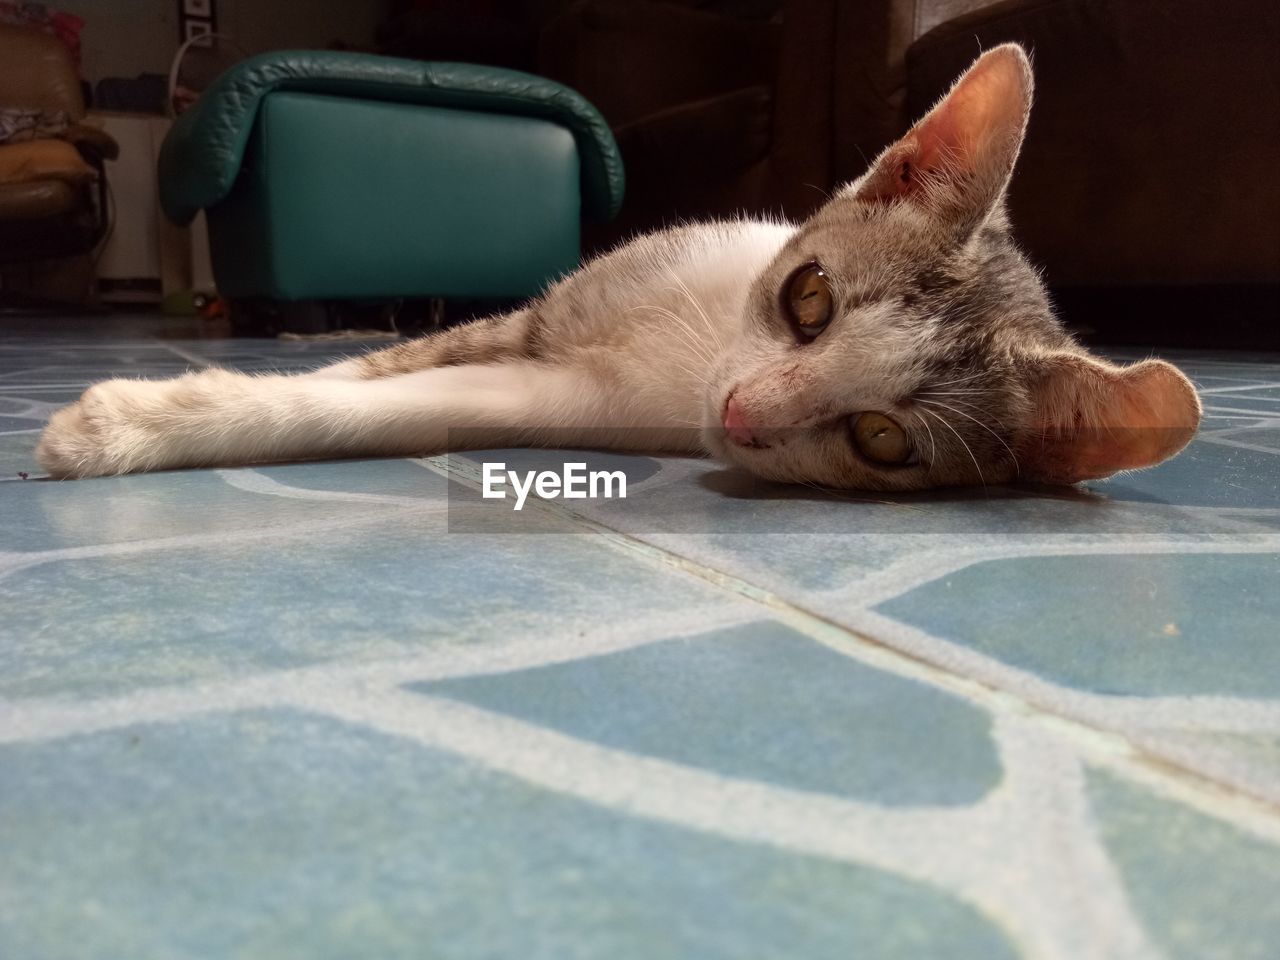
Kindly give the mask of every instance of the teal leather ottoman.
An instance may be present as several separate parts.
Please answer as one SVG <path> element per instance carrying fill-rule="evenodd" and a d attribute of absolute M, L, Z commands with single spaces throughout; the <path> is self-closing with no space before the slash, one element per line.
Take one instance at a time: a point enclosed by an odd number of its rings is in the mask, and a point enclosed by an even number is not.
<path fill-rule="evenodd" d="M 206 209 L 215 278 L 223 297 L 288 301 L 418 298 L 515 298 L 537 293 L 552 279 L 578 266 L 580 219 L 608 220 L 621 205 L 624 184 L 621 158 L 604 119 L 582 96 L 552 81 L 508 70 L 464 64 L 429 63 L 333 52 L 276 52 L 247 60 L 221 76 L 173 126 L 159 155 L 161 202 L 167 217 L 182 225 Z"/>

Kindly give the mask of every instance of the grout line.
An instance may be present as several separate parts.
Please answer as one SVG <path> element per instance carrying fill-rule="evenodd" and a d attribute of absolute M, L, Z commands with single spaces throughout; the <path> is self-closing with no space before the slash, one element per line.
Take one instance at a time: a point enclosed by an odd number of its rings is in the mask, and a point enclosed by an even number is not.
<path fill-rule="evenodd" d="M 1211 403 L 1204 403 L 1204 412 L 1211 415 L 1217 414 L 1246 419 L 1273 420 L 1280 419 L 1280 407 L 1269 410 L 1255 410 L 1224 406 Z M 1214 399 L 1210 396 L 1209 400 Z"/>
<path fill-rule="evenodd" d="M 1266 382 L 1252 381 L 1245 383 L 1241 383 L 1236 386 L 1220 387 L 1198 388 L 1198 392 L 1203 396 L 1214 396 L 1226 393 L 1236 393 L 1236 394 L 1269 390 L 1274 388 L 1276 384 Z"/>
<path fill-rule="evenodd" d="M 206 532 L 138 540 L 113 541 L 109 543 L 57 548 L 28 552 L 0 552 L 0 581 L 14 573 L 49 563 L 126 556 L 156 551 L 186 548 L 199 549 L 214 549 L 230 544 L 251 543 L 264 540 L 283 539 L 323 532 L 342 530 L 385 521 L 388 517 L 422 515 L 419 508 L 388 505 L 386 509 L 375 509 L 352 515 L 341 515 L 327 520 L 299 517 L 276 525 L 267 524 L 212 536 Z M 53 481 L 81 483 L 85 481 Z"/>
<path fill-rule="evenodd" d="M 199 367 L 206 368 L 214 365 L 212 360 L 200 357 L 199 355 L 164 341 L 156 340 L 155 342 L 164 349 L 174 354 L 182 359 Z"/>
<path fill-rule="evenodd" d="M 1204 442 L 1229 447 L 1265 453 L 1280 455 L 1280 449 L 1268 446 L 1240 441 L 1232 437 L 1228 438 L 1223 436 L 1210 434 L 1197 438 Z"/>
<path fill-rule="evenodd" d="M 896 674 L 919 679 L 979 703 L 991 711 L 1015 712 L 1053 725 L 1106 758 L 1106 765 L 1118 769 L 1117 758 L 1122 756 L 1139 768 L 1130 778 L 1146 782 L 1170 780 L 1163 788 L 1169 794 L 1185 796 L 1190 789 L 1204 791 L 1206 803 L 1197 803 L 1201 809 L 1214 810 L 1209 798 L 1241 806 L 1273 823 L 1280 814 L 1280 804 L 1244 791 L 1137 744 L 1121 733 L 1027 700 L 1017 693 L 950 670 L 928 659 L 812 612 L 771 591 L 585 517 L 555 503 L 530 499 L 525 508 L 539 509 L 604 538 L 608 543 L 647 561 L 671 568 L 767 608 L 782 622 L 826 646 L 837 648 L 872 666 L 880 666 Z M 446 454 L 413 461 L 431 472 L 480 490 L 480 475 L 469 463 Z M 1235 822 L 1231 815 L 1217 810 L 1216 815 L 1228 822 Z"/>
<path fill-rule="evenodd" d="M 70 375 L 59 380 L 27 379 L 0 380 L 0 391 L 7 392 L 26 389 L 34 390 L 64 389 L 69 385 L 75 385 L 84 381 L 67 379 L 74 375 Z"/>

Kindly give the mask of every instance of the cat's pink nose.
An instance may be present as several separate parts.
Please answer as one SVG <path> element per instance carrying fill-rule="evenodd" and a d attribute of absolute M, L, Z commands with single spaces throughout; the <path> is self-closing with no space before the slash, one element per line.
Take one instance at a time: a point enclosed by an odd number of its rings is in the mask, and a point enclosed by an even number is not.
<path fill-rule="evenodd" d="M 755 440 L 751 426 L 747 423 L 735 398 L 731 396 L 727 402 L 724 413 L 723 426 L 732 441 L 740 445 L 751 445 Z"/>

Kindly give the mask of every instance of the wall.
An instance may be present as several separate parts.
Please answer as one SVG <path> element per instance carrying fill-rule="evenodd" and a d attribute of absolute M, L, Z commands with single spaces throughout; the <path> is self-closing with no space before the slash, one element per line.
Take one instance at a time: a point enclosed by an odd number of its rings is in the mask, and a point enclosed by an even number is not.
<path fill-rule="evenodd" d="M 87 20 L 83 37 L 83 65 L 86 78 L 94 83 L 106 76 L 131 77 L 143 72 L 167 74 L 178 43 L 177 13 L 179 0 L 48 0 L 50 6 L 75 14 Z M 388 5 L 385 0 L 218 0 L 219 31 L 230 34 L 248 54 L 280 48 L 324 47 L 335 38 L 357 46 L 372 46 L 375 27 L 383 19 Z"/>

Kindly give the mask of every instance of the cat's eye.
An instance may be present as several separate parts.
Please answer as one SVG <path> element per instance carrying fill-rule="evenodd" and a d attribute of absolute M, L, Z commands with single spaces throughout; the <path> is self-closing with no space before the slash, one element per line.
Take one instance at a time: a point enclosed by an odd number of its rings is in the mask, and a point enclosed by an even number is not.
<path fill-rule="evenodd" d="M 784 286 L 782 293 L 782 305 L 790 320 L 800 335 L 808 339 L 816 338 L 831 321 L 834 311 L 834 300 L 827 276 L 819 264 L 812 262 L 801 267 L 792 274 Z"/>
<path fill-rule="evenodd" d="M 862 456 L 873 463 L 889 466 L 905 466 L 912 457 L 912 445 L 904 429 L 891 418 L 881 413 L 868 412 L 856 415 L 853 420 L 852 433 L 854 445 Z"/>

